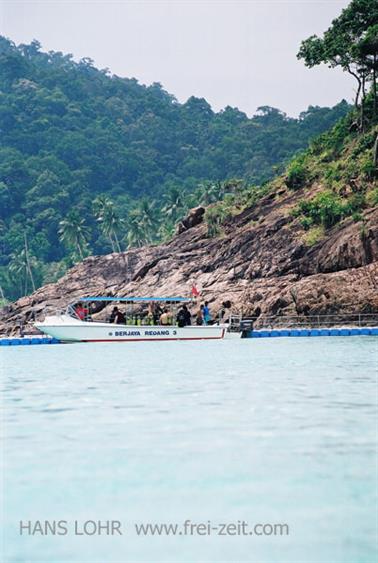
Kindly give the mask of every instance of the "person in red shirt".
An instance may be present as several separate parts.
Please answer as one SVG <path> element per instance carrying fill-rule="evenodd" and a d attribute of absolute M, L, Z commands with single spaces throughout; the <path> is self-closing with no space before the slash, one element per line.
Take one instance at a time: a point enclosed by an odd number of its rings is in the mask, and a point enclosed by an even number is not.
<path fill-rule="evenodd" d="M 80 303 L 76 306 L 75 311 L 76 315 L 80 320 L 84 320 L 86 315 L 86 311 Z"/>

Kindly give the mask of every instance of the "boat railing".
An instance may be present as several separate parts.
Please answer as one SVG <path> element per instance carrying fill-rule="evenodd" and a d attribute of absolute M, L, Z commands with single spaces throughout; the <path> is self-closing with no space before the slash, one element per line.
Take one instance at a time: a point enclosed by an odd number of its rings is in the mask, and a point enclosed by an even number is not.
<path fill-rule="evenodd" d="M 240 331 L 240 327 L 242 320 L 242 316 L 240 315 L 230 315 L 228 322 L 228 332 L 238 332 Z M 220 321 L 221 323 L 221 318 Z"/>
<path fill-rule="evenodd" d="M 336 314 L 302 315 L 282 315 L 270 316 L 248 317 L 253 323 L 253 329 L 293 328 L 314 328 L 337 327 L 367 327 L 378 326 L 378 313 L 340 313 Z"/>

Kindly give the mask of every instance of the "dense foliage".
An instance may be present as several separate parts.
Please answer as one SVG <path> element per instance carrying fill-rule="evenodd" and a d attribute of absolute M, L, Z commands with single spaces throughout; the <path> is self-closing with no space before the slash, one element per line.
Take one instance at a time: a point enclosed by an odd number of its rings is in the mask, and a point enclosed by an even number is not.
<path fill-rule="evenodd" d="M 313 245 L 325 236 L 328 230 L 347 219 L 351 219 L 360 224 L 361 236 L 364 236 L 365 222 L 364 211 L 378 205 L 378 117 L 374 113 L 374 97 L 369 95 L 365 101 L 366 120 L 364 132 L 355 130 L 353 125 L 359 114 L 359 108 L 352 111 L 330 130 L 311 142 L 309 148 L 295 156 L 286 168 L 286 173 L 266 184 L 252 189 L 248 187 L 228 194 L 221 200 L 207 208 L 205 217 L 208 235 L 212 237 L 221 235 L 232 217 L 240 213 L 247 208 L 254 207 L 264 196 L 274 194 L 285 185 L 288 190 L 298 193 L 298 203 L 290 210 L 290 214 L 303 228 L 303 241 L 308 245 Z"/>
<path fill-rule="evenodd" d="M 261 107 L 252 119 L 237 109 L 229 107 L 216 114 L 205 100 L 192 97 L 182 105 L 158 84 L 146 87 L 131 79 L 110 75 L 109 70 L 97 70 L 89 58 L 74 63 L 72 56 L 56 52 L 43 53 L 38 42 L 17 46 L 5 38 L 0 39 L 0 244 L 1 251 L 0 286 L 8 298 L 13 299 L 46 282 L 54 280 L 72 263 L 91 253 L 105 253 L 167 238 L 172 235 L 175 223 L 192 204 L 215 202 L 241 186 L 231 178 L 241 178 L 248 184 L 261 184 L 273 176 L 290 156 L 308 144 L 309 140 L 331 126 L 349 110 L 345 101 L 332 108 L 310 107 L 296 120 L 271 107 Z"/>
<path fill-rule="evenodd" d="M 356 116 L 357 111 L 353 112 L 339 123 L 333 130 L 317 139 L 303 155 L 299 164 L 302 176 L 302 188 L 314 181 L 321 182 L 323 190 L 312 197 L 303 197 L 293 212 L 294 216 L 299 217 L 302 226 L 307 231 L 320 226 L 326 230 L 332 227 L 344 219 L 350 217 L 364 225 L 363 211 L 378 204 L 378 189 L 377 185 L 378 173 L 377 163 L 375 163 L 375 153 L 378 136 L 378 120 L 373 110 L 374 102 L 371 96 L 365 101 L 367 117 L 364 132 L 351 131 L 351 126 Z"/>
<path fill-rule="evenodd" d="M 373 99 L 374 113 L 377 114 L 378 107 L 377 90 L 376 86 L 378 67 L 378 0 L 353 0 L 333 22 L 322 38 L 314 35 L 303 41 L 297 57 L 303 59 L 307 67 L 312 67 L 324 63 L 332 67 L 339 67 L 354 77 L 357 82 L 355 101 L 355 106 L 360 108 L 358 123 L 360 129 L 364 130 L 366 125 L 365 106 L 367 92 L 371 86 Z"/>

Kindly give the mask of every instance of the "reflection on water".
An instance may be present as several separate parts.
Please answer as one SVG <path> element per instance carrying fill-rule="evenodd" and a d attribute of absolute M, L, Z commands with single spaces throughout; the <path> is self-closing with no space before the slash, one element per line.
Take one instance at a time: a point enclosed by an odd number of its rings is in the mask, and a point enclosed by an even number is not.
<path fill-rule="evenodd" d="M 216 342 L 108 343 L 2 349 L 5 446 L 5 552 L 4 561 L 149 561 L 159 561 L 354 562 L 375 562 L 375 517 L 376 383 L 377 340 L 373 337 L 249 340 Z M 183 522 L 188 519 L 194 522 L 288 522 L 290 537 L 137 537 L 133 528 L 133 522 Z M 27 536 L 18 534 L 19 520 L 121 520 L 126 533 L 121 537 Z"/>

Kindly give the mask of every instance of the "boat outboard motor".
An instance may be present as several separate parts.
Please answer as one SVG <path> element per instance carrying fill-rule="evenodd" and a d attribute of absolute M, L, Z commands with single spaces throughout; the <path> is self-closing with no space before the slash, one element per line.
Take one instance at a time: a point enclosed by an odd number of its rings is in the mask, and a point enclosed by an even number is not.
<path fill-rule="evenodd" d="M 242 319 L 240 322 L 240 330 L 242 334 L 241 333 L 241 338 L 245 338 L 249 337 L 253 329 L 253 319 Z"/>

